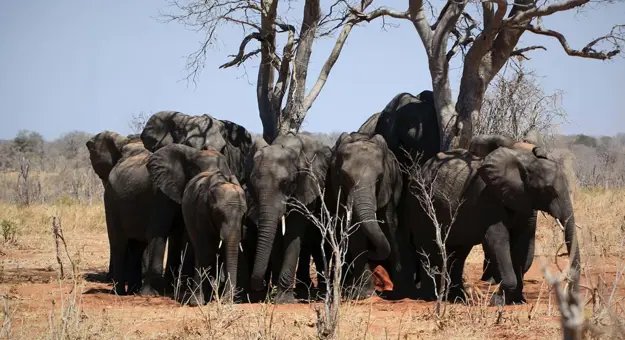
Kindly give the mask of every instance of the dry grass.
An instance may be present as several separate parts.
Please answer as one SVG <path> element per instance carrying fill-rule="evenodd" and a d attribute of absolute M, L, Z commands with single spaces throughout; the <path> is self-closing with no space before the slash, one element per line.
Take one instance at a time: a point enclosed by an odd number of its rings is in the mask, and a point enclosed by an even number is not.
<path fill-rule="evenodd" d="M 107 294 L 109 285 L 97 279 L 108 266 L 108 245 L 102 205 L 59 205 L 39 205 L 21 208 L 11 204 L 0 204 L 0 222 L 4 220 L 14 222 L 17 230 L 15 242 L 0 241 L 0 308 L 2 319 L 1 339 L 109 339 L 113 338 L 220 339 L 316 339 L 316 318 L 313 304 L 285 305 L 258 304 L 222 305 L 210 304 L 201 308 L 181 307 L 170 299 L 133 296 L 120 297 Z M 386 301 L 376 298 L 343 304 L 339 322 L 338 339 L 464 339 L 505 338 L 553 339 L 561 337 L 557 308 L 541 273 L 541 265 L 548 262 L 552 271 L 558 270 L 553 263 L 555 253 L 563 241 L 562 233 L 552 220 L 539 214 L 536 261 L 526 278 L 528 305 L 499 308 L 486 306 L 487 296 L 476 299 L 473 305 L 450 305 L 445 320 L 437 319 L 434 314 L 434 304 L 413 300 Z M 625 265 L 625 191 L 577 190 L 573 193 L 584 269 L 581 282 L 587 288 L 582 290 L 587 316 L 603 330 L 611 330 L 616 321 L 610 314 L 625 320 L 623 299 L 625 295 L 625 281 L 619 276 Z M 66 268 L 71 268 L 70 260 L 75 263 L 81 275 L 59 279 L 55 245 L 51 229 L 52 216 L 60 217 L 70 256 L 61 253 Z M 478 245 L 469 258 L 466 271 L 468 281 L 474 283 L 479 279 L 482 261 L 481 250 Z M 559 257 L 560 267 L 564 266 L 567 257 Z M 599 338 L 618 338 L 614 335 L 605 334 Z M 484 294 L 486 285 L 478 284 Z"/>

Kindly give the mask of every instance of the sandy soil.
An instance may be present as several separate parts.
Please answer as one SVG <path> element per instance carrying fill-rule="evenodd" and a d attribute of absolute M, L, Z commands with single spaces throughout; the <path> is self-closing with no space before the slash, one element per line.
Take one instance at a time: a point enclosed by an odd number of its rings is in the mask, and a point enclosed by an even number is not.
<path fill-rule="evenodd" d="M 105 232 L 75 232 L 67 233 L 68 255 L 73 258 L 82 278 L 75 287 L 70 280 L 59 280 L 59 266 L 52 237 L 31 237 L 22 239 L 15 245 L 5 244 L 0 251 L 0 291 L 4 299 L 3 319 L 5 323 L 9 320 L 13 338 L 32 338 L 49 335 L 58 330 L 58 323 L 63 324 L 63 313 L 72 328 L 66 332 L 81 334 L 86 338 L 165 338 L 178 339 L 210 336 L 217 338 L 314 338 L 316 334 L 315 305 L 303 304 L 286 305 L 244 304 L 233 306 L 208 305 L 202 308 L 183 307 L 167 297 L 114 296 L 108 293 L 110 288 L 104 277 L 108 259 L 108 246 Z M 541 266 L 543 262 L 553 262 L 554 257 L 538 256 L 524 280 L 526 297 L 530 303 L 520 306 L 506 306 L 500 314 L 496 307 L 453 305 L 448 306 L 447 320 L 440 322 L 433 315 L 434 303 L 414 300 L 387 301 L 377 297 L 345 305 L 341 312 L 340 338 L 373 338 L 400 338 L 407 339 L 430 338 L 452 339 L 483 338 L 511 339 L 516 338 L 533 339 L 556 338 L 560 337 L 557 307 L 544 282 Z M 603 281 L 605 288 L 598 293 L 608 296 L 618 268 L 624 267 L 616 257 L 583 258 L 587 269 L 582 284 L 595 287 Z M 465 270 L 468 282 L 477 286 L 483 292 L 496 289 L 480 281 L 481 265 L 480 247 L 476 247 Z M 617 285 L 615 301 L 621 301 L 625 295 L 625 287 L 622 282 Z M 65 273 L 72 273 L 72 268 L 62 247 L 61 250 Z M 560 267 L 566 263 L 566 257 L 559 257 Z M 76 314 L 68 313 L 68 306 L 75 307 Z M 552 263 L 548 267 L 555 272 L 558 268 Z M 587 293 L 584 300 L 590 302 L 591 298 Z M 72 304 L 72 296 L 77 296 Z"/>

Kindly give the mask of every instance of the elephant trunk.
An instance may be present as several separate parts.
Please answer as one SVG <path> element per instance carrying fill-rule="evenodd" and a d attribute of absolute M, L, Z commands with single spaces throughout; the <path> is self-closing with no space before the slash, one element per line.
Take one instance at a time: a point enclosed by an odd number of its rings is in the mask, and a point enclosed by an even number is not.
<path fill-rule="evenodd" d="M 375 196 L 371 190 L 358 189 L 353 195 L 354 220 L 359 223 L 363 231 L 369 240 L 373 243 L 375 250 L 368 252 L 368 258 L 375 261 L 385 260 L 390 255 L 390 245 L 386 237 L 380 227 L 377 221 L 375 203 L 374 204 Z"/>
<path fill-rule="evenodd" d="M 576 233 L 576 224 L 572 204 L 569 195 L 562 197 L 552 203 L 550 209 L 550 214 L 556 218 L 564 226 L 564 237 L 569 255 L 569 259 L 571 267 L 575 271 L 571 273 L 578 276 L 581 265 L 579 245 Z"/>
<path fill-rule="evenodd" d="M 238 250 L 240 242 L 240 233 L 238 238 L 235 232 L 226 239 L 226 254 L 225 258 L 226 262 L 226 268 L 228 275 L 226 283 L 226 292 L 232 293 L 232 297 L 234 297 L 235 290 L 237 286 L 237 280 L 238 258 Z"/>
<path fill-rule="evenodd" d="M 278 204 L 274 204 L 268 199 L 269 195 L 261 195 L 261 202 L 259 210 L 258 237 L 258 242 L 251 280 L 251 286 L 253 290 L 260 291 L 263 287 L 263 281 L 268 265 L 269 259 L 274 241 L 279 218 L 284 214 L 286 208 L 282 207 Z"/>

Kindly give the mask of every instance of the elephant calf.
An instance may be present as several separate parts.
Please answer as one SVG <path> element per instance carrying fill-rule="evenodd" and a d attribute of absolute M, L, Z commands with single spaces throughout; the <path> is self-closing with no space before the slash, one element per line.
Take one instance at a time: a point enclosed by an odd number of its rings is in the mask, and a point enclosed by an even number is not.
<path fill-rule="evenodd" d="M 442 226 L 442 235 L 448 234 L 445 244 L 448 255 L 452 254 L 449 260 L 451 285 L 450 298 L 463 298 L 462 272 L 466 258 L 474 245 L 479 244 L 485 239 L 495 258 L 502 280 L 499 292 L 493 297 L 492 304 L 502 304 L 523 303 L 523 271 L 533 237 L 531 221 L 534 209 L 544 211 L 563 222 L 565 240 L 573 268 L 579 269 L 580 257 L 576 239 L 574 215 L 566 177 L 561 166 L 553 160 L 536 156 L 540 153 L 521 148 L 515 149 L 499 147 L 482 159 L 465 150 L 459 149 L 440 153 L 425 163 L 420 172 L 412 174 L 410 187 L 418 189 L 408 195 L 405 221 L 412 221 L 414 241 L 417 249 L 422 249 L 428 254 L 431 267 L 441 267 L 442 261 L 435 241 L 435 229 L 432 221 L 421 207 L 420 200 L 427 199 L 422 189 L 426 187 L 431 196 L 437 222 Z M 433 298 L 434 290 L 431 280 L 420 280 L 427 295 Z M 428 278 L 424 271 L 419 277 Z"/>
<path fill-rule="evenodd" d="M 237 283 L 238 258 L 244 220 L 247 209 L 245 195 L 237 179 L 230 171 L 224 155 L 214 150 L 200 150 L 180 144 L 171 144 L 156 151 L 149 157 L 147 166 L 154 183 L 173 200 L 182 205 L 183 218 L 195 255 L 195 282 L 198 286 L 189 303 L 193 305 L 201 305 L 205 303 L 205 295 L 212 288 L 204 275 L 211 267 L 213 278 L 220 265 L 214 258 L 221 251 L 222 242 L 225 246 L 225 277 L 226 285 L 223 296 L 232 300 Z"/>

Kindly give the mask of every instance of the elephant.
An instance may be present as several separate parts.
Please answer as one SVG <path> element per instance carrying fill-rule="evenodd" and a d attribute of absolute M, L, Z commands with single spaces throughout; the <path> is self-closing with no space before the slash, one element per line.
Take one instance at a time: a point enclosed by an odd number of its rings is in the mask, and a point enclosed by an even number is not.
<path fill-rule="evenodd" d="M 382 111 L 374 114 L 365 121 L 357 131 L 368 135 L 379 134 L 383 136 L 389 148 L 395 155 L 400 164 L 404 166 L 411 166 L 415 161 L 420 165 L 441 151 L 441 138 L 438 120 L 432 91 L 424 90 L 415 96 L 409 93 L 399 93 L 388 103 Z"/>
<path fill-rule="evenodd" d="M 214 257 L 221 250 L 222 241 L 225 245 L 225 276 L 226 286 L 223 296 L 232 301 L 237 285 L 237 268 L 241 244 L 243 223 L 247 210 L 245 194 L 236 177 L 230 171 L 225 157 L 216 150 L 198 150 L 182 144 L 171 144 L 159 149 L 149 156 L 146 166 L 155 185 L 171 199 L 182 206 L 184 222 L 192 245 L 195 258 L 195 283 L 204 282 L 196 290 L 189 303 L 196 306 L 205 304 L 205 292 L 210 291 L 210 285 L 199 275 L 211 269 L 214 274 L 219 267 Z"/>
<path fill-rule="evenodd" d="M 387 104 L 383 110 L 370 116 L 359 128 L 358 132 L 370 135 L 379 134 L 384 137 L 389 149 L 393 152 L 402 170 L 404 187 L 401 192 L 408 191 L 406 187 L 410 181 L 406 174 L 417 165 L 420 166 L 441 151 L 441 133 L 434 102 L 433 91 L 425 90 L 416 95 L 404 92 L 398 94 Z M 421 281 L 416 263 L 416 255 L 412 255 L 412 260 L 403 257 L 402 271 L 413 276 L 415 282 Z M 399 217 L 403 216 L 404 201 L 403 194 L 397 209 Z M 406 254 L 414 254 L 416 250 L 412 249 Z M 402 290 L 402 284 L 397 289 Z M 410 243 L 407 247 L 411 247 Z"/>
<path fill-rule="evenodd" d="M 160 111 L 153 114 L 146 123 L 140 137 L 146 148 L 152 152 L 171 144 L 183 144 L 199 150 L 206 149 L 214 149 L 223 154 L 227 161 L 229 168 L 244 187 L 247 176 L 244 171 L 247 159 L 253 146 L 253 141 L 251 135 L 244 127 L 230 121 L 217 119 L 207 114 L 199 116 L 188 115 L 177 111 Z M 184 241 L 178 241 L 187 237 L 182 216 L 181 208 L 179 204 L 174 203 L 180 213 L 175 215 L 176 224 L 168 223 L 170 216 L 164 216 L 154 221 L 155 226 L 151 228 L 155 233 L 150 239 L 148 246 L 149 254 L 164 254 L 166 236 L 170 235 L 177 240 L 173 251 L 176 258 L 180 256 L 180 252 L 183 248 Z M 152 280 L 161 272 L 163 258 L 158 256 L 151 256 L 144 283 L 148 287 L 152 285 Z M 183 276 L 191 276 L 193 252 L 188 247 L 183 265 Z M 141 293 L 152 296 L 155 292 L 145 289 Z"/>
<path fill-rule="evenodd" d="M 146 123 L 141 135 L 141 139 L 147 149 L 153 152 L 169 144 L 183 144 L 199 150 L 209 148 L 217 150 L 226 157 L 229 167 L 240 182 L 244 183 L 244 177 L 245 163 L 252 147 L 253 141 L 250 133 L 242 126 L 230 121 L 217 119 L 208 114 L 204 114 L 200 116 L 189 115 L 176 111 L 160 111 L 153 114 Z"/>
<path fill-rule="evenodd" d="M 147 264 L 147 256 L 146 250 L 150 206 L 154 200 L 154 194 L 145 164 L 150 153 L 143 146 L 140 140 L 122 136 L 114 132 L 104 130 L 86 141 L 86 146 L 89 152 L 91 164 L 95 172 L 102 181 L 104 188 L 104 200 L 106 220 L 110 251 L 109 271 L 113 284 L 112 292 L 121 295 L 137 292 L 141 287 L 143 273 Z"/>
<path fill-rule="evenodd" d="M 371 135 L 355 132 L 350 133 L 342 133 L 337 140 L 333 150 L 326 182 L 325 200 L 334 215 L 338 198 L 341 206 L 353 211 L 353 222 L 359 224 L 358 229 L 350 235 L 348 248 L 349 258 L 348 263 L 353 263 L 352 286 L 359 286 L 355 293 L 356 298 L 366 298 L 372 294 L 374 287 L 368 262 L 382 262 L 392 273 L 393 293 L 405 294 L 408 287 L 415 280 L 406 277 L 402 270 L 401 262 L 402 258 L 398 244 L 409 240 L 407 233 L 402 233 L 398 228 L 396 208 L 401 198 L 403 183 L 401 170 L 394 154 L 390 151 L 384 138 L 378 134 Z M 363 286 L 355 282 L 361 278 L 365 280 Z M 409 249 L 405 245 L 401 250 L 405 251 Z M 340 213 L 344 216 L 345 212 L 342 208 Z M 367 250 L 371 244 L 373 249 Z M 382 221 L 385 227 L 377 221 Z"/>
<path fill-rule="evenodd" d="M 538 157 L 547 159 L 547 155 L 542 148 L 538 147 L 534 141 L 538 140 L 535 131 L 530 130 L 520 143 L 508 137 L 494 134 L 485 134 L 476 136 L 471 140 L 468 150 L 476 156 L 483 158 L 499 147 L 504 147 L 514 149 L 524 149 L 532 152 Z M 521 223 L 526 225 L 530 239 L 528 243 L 528 251 L 526 260 L 523 269 L 524 275 L 529 270 L 533 262 L 535 251 L 535 235 L 537 219 L 537 210 L 533 210 L 532 214 L 521 220 L 517 219 L 510 222 L 517 224 Z M 501 283 L 501 276 L 498 270 L 498 265 L 493 257 L 489 255 L 493 253 L 486 240 L 482 240 L 482 247 L 484 254 L 482 281 L 497 283 Z"/>
<path fill-rule="evenodd" d="M 296 200 L 317 214 L 322 199 L 320 190 L 325 189 L 325 179 L 331 154 L 331 149 L 309 135 L 289 133 L 277 137 L 272 144 L 259 148 L 248 163 L 250 167 L 247 188 L 249 192 L 248 209 L 257 211 L 254 222 L 258 225 L 258 241 L 251 278 L 251 290 L 260 291 L 265 287 L 263 283 L 271 256 L 273 276 L 277 289 L 276 303 L 290 303 L 296 299 L 292 288 L 296 266 L 298 266 L 298 279 L 311 281 L 307 271 L 311 254 L 320 273 L 323 267 L 320 254 L 321 234 L 306 216 L 296 211 L 290 210 L 286 217 L 288 203 L 292 204 Z M 276 239 L 276 232 L 282 216 L 282 235 Z"/>
<path fill-rule="evenodd" d="M 534 147 L 532 151 L 522 148 L 499 147 L 483 158 L 478 157 L 467 150 L 457 149 L 442 152 L 426 162 L 420 172 L 412 174 L 409 187 L 415 190 L 405 197 L 408 209 L 403 210 L 405 223 L 412 222 L 413 241 L 417 248 L 428 254 L 431 266 L 441 268 L 442 261 L 435 240 L 435 225 L 421 205 L 424 201 L 434 208 L 437 223 L 441 226 L 443 235 L 448 234 L 445 244 L 447 253 L 452 254 L 449 259 L 449 275 L 451 283 L 449 299 L 463 298 L 462 274 L 465 261 L 473 246 L 485 240 L 493 251 L 489 255 L 496 260 L 501 278 L 499 289 L 490 301 L 492 305 L 524 303 L 523 288 L 523 270 L 526 265 L 529 250 L 535 228 L 527 221 L 531 220 L 534 210 L 540 210 L 548 213 L 563 222 L 565 240 L 571 259 L 572 268 L 578 270 L 580 265 L 580 255 L 576 237 L 575 219 L 566 176 L 560 164 L 553 160 L 539 156 L 542 152 Z M 434 290 L 431 280 L 422 280 L 421 287 L 427 298 L 433 298 Z M 422 265 L 421 277 L 428 275 Z M 429 192 L 431 200 L 424 194 Z"/>

